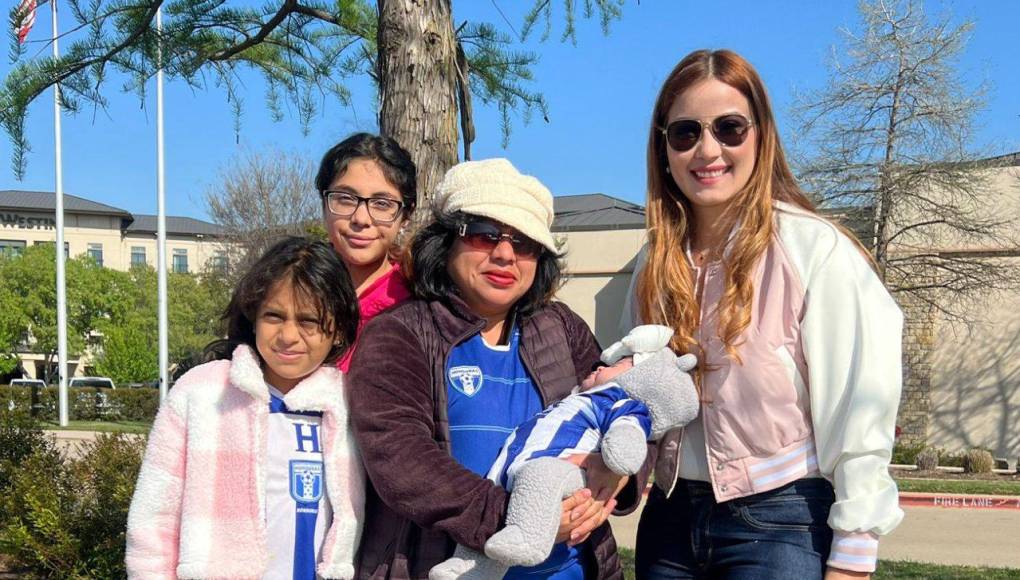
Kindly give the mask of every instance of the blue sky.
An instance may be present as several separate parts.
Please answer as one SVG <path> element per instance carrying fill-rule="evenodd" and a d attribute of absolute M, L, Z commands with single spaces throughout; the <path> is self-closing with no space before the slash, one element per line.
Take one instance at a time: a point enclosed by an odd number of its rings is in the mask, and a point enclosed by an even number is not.
<path fill-rule="evenodd" d="M 794 93 L 823 87 L 832 50 L 840 42 L 839 28 L 857 25 L 855 1 L 739 1 L 706 10 L 704 5 L 684 0 L 627 0 L 623 20 L 613 23 L 609 36 L 604 36 L 596 22 L 579 21 L 576 46 L 558 41 L 562 18 L 556 22 L 550 40 L 540 43 L 537 33 L 523 48 L 541 53 L 532 88 L 542 91 L 550 105 L 549 123 L 537 118 L 525 126 L 517 118 L 509 147 L 502 149 L 498 112 L 476 103 L 477 139 L 473 146 L 474 158 L 506 156 L 525 172 L 538 176 L 557 195 L 599 192 L 641 203 L 644 196 L 644 148 L 651 107 L 663 78 L 682 56 L 698 48 L 730 48 L 744 55 L 758 68 L 770 91 L 787 146 L 797 137 L 789 122 Z M 306 137 L 294 116 L 274 124 L 263 104 L 263 83 L 255 76 L 247 78 L 241 134 L 235 135 L 230 107 L 221 91 L 196 92 L 179 81 L 166 84 L 167 213 L 206 219 L 202 194 L 218 182 L 220 168 L 246 148 L 261 151 L 281 149 L 317 160 L 327 148 L 354 130 L 376 131 L 375 104 L 366 80 L 350 80 L 355 105 L 348 108 L 328 103 Z M 155 213 L 155 86 L 144 104 L 136 95 L 118 92 L 123 80 L 112 76 L 105 89 L 110 102 L 107 111 L 84 108 L 76 117 L 63 117 L 64 191 L 139 213 Z M 1020 1 L 926 1 L 929 14 L 948 14 L 955 20 L 974 19 L 977 27 L 959 65 L 968 83 L 990 82 L 986 109 L 979 114 L 976 148 L 996 155 L 1020 150 L 1020 69 L 1016 61 L 1015 25 L 1020 21 Z M 0 135 L 0 189 L 54 190 L 52 93 L 48 92 L 31 106 L 27 129 L 32 146 L 27 176 L 19 183 L 10 169 L 11 147 L 7 137 Z M 455 21 L 482 20 L 511 32 L 497 5 L 517 31 L 521 28 L 523 0 L 453 0 Z M 49 8 L 45 6 L 29 39 L 41 40 L 50 34 Z M 0 74 L 5 77 L 12 65 L 3 58 Z"/>

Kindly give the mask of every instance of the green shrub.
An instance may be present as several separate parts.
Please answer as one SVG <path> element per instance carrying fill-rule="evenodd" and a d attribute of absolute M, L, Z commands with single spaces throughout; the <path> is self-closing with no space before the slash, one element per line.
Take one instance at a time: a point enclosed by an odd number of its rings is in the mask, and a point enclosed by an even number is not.
<path fill-rule="evenodd" d="M 159 391 L 151 388 L 140 388 L 138 389 L 118 389 L 110 394 L 110 400 L 113 407 L 113 412 L 117 420 L 140 421 L 150 421 L 154 419 L 159 407 Z"/>
<path fill-rule="evenodd" d="M 894 447 L 892 452 L 891 463 L 902 465 L 912 465 L 916 464 L 917 455 L 921 453 L 926 447 L 925 443 L 913 446 L 909 446 L 897 443 Z"/>
<path fill-rule="evenodd" d="M 933 447 L 928 447 L 919 453 L 916 457 L 916 464 L 919 470 L 924 471 L 933 471 L 939 466 L 939 450 Z"/>
<path fill-rule="evenodd" d="M 995 465 L 995 461 L 992 455 L 988 450 L 982 449 L 970 449 L 964 456 L 964 470 L 968 473 L 976 473 L 978 474 L 991 473 Z"/>
<path fill-rule="evenodd" d="M 144 439 L 115 435 L 99 435 L 94 442 L 83 445 L 77 458 L 64 457 L 51 445 L 37 449 L 14 469 L 9 489 L 0 497 L 0 513 L 5 514 L 0 523 L 0 554 L 6 555 L 19 571 L 35 578 L 115 578 L 124 576 L 124 554 L 127 513 L 144 450 Z"/>
<path fill-rule="evenodd" d="M 947 467 L 965 468 L 965 452 L 951 453 L 940 449 L 939 452 L 939 465 Z"/>
<path fill-rule="evenodd" d="M 159 404 L 159 390 L 149 388 L 137 389 L 101 389 L 92 387 L 82 388 L 77 387 L 68 391 L 69 415 L 72 420 L 149 421 L 154 420 Z M 0 406 L 29 412 L 38 420 L 58 420 L 58 388 L 48 387 L 44 389 L 19 387 L 0 386 Z"/>
<path fill-rule="evenodd" d="M 6 490 L 10 486 L 13 475 L 18 466 L 28 457 L 38 450 L 53 446 L 52 442 L 42 431 L 35 420 L 25 411 L 17 409 L 12 410 L 3 405 L 0 409 L 0 496 L 6 495 Z M 0 506 L 0 522 L 5 514 Z"/>

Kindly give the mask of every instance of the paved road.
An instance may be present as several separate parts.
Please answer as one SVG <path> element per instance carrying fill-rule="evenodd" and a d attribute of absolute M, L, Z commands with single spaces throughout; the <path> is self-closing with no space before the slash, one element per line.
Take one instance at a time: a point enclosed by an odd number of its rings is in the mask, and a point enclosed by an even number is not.
<path fill-rule="evenodd" d="M 906 560 L 944 564 L 1020 568 L 1020 510 L 992 510 L 922 507 L 904 507 L 906 516 L 902 524 L 880 543 L 880 558 L 888 560 Z M 619 546 L 634 548 L 638 517 L 636 513 L 622 518 L 610 518 Z"/>

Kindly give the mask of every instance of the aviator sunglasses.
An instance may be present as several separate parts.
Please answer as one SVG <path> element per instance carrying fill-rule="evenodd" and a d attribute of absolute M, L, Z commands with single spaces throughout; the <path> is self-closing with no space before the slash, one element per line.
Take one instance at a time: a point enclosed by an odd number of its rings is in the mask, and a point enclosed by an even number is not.
<path fill-rule="evenodd" d="M 516 256 L 530 258 L 537 257 L 543 251 L 543 245 L 517 232 L 505 233 L 495 224 L 485 221 L 476 221 L 461 224 L 458 231 L 458 235 L 469 246 L 475 249 L 490 252 L 496 248 L 504 239 L 510 242 Z"/>
<path fill-rule="evenodd" d="M 701 139 L 705 126 L 709 129 L 720 144 L 727 147 L 736 147 L 744 143 L 753 124 L 752 120 L 739 114 L 729 114 L 713 118 L 709 123 L 694 119 L 680 119 L 670 122 L 662 131 L 670 148 L 677 152 L 685 152 L 695 147 Z"/>

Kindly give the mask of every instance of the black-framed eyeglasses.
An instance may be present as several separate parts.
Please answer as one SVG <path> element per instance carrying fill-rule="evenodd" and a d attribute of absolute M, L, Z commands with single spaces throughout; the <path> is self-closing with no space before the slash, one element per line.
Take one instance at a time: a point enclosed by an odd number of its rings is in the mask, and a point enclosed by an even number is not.
<path fill-rule="evenodd" d="M 727 114 L 715 118 L 707 122 L 695 119 L 678 119 L 671 122 L 661 131 L 665 136 L 669 147 L 677 152 L 685 152 L 693 148 L 700 142 L 705 128 L 709 129 L 720 144 L 727 147 L 737 147 L 744 143 L 754 123 L 751 119 L 739 114 Z"/>
<path fill-rule="evenodd" d="M 326 190 L 321 193 L 330 212 L 341 217 L 349 217 L 353 215 L 361 204 L 365 204 L 370 218 L 375 222 L 388 223 L 395 221 L 400 215 L 404 205 L 402 201 L 381 197 L 362 197 L 346 191 L 334 191 Z"/>
<path fill-rule="evenodd" d="M 517 257 L 533 258 L 539 256 L 544 249 L 543 245 L 515 231 L 511 233 L 504 233 L 496 224 L 486 221 L 477 221 L 461 224 L 458 230 L 458 235 L 470 247 L 491 253 L 504 239 L 508 241 Z"/>

